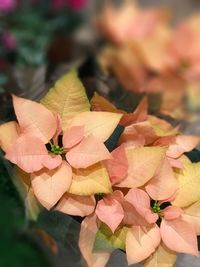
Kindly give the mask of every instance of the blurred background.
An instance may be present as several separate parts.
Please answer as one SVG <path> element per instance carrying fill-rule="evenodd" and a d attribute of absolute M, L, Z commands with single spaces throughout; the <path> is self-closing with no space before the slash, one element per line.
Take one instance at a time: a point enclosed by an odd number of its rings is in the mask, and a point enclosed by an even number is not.
<path fill-rule="evenodd" d="M 76 0 L 0 0 L 0 123 L 14 119 L 14 114 L 11 101 L 12 94 L 38 101 L 51 87 L 56 80 L 70 68 L 77 68 L 81 79 L 85 86 L 90 99 L 96 91 L 101 95 L 106 97 L 118 107 L 132 112 L 142 97 L 147 94 L 150 104 L 150 112 L 170 121 L 174 126 L 181 125 L 182 132 L 200 135 L 200 19 L 200 0 L 140 0 L 136 1 Z M 50 213 L 46 211 L 42 212 L 37 222 L 27 222 L 23 201 L 12 183 L 13 171 L 3 160 L 1 154 L 0 169 L 0 197 L 1 201 L 0 210 L 1 214 L 0 219 L 0 267 L 38 267 L 42 266 L 69 267 L 78 267 L 85 266 L 79 252 L 77 244 L 80 221 L 56 212 Z M 175 267 L 200 266 L 199 260 L 181 255 Z M 120 252 L 109 262 L 108 266 L 128 266 Z M 129 18 L 133 18 L 134 13 L 137 17 L 133 24 L 134 29 L 128 36 L 124 35 Z M 122 4 L 132 3 L 137 6 L 136 11 L 123 11 Z M 112 5 L 120 8 L 120 13 L 106 11 L 107 6 Z M 163 67 L 162 61 L 165 55 L 170 64 Z M 197 150 L 193 160 L 200 161 L 199 153 Z M 120 17 L 121 10 L 123 19 L 114 19 Z M 147 10 L 157 10 L 153 14 Z M 156 25 L 149 30 L 151 23 Z M 31 231 L 26 227 L 31 224 Z M 155 30 L 156 34 L 148 34 Z M 116 26 L 111 24 L 112 20 Z M 157 25 L 159 30 L 157 36 Z M 134 41 L 134 50 L 132 45 Z"/>

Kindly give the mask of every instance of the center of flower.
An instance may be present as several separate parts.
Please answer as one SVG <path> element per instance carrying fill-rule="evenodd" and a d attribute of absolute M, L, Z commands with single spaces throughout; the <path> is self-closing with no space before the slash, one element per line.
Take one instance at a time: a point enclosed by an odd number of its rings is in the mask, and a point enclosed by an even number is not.
<path fill-rule="evenodd" d="M 153 206 L 152 209 L 154 213 L 160 213 L 161 210 L 160 205 L 157 201 L 156 201 Z"/>
<path fill-rule="evenodd" d="M 51 146 L 51 152 L 56 155 L 60 155 L 63 154 L 64 150 L 62 146 L 61 148 L 59 145 L 54 144 L 52 145 Z"/>

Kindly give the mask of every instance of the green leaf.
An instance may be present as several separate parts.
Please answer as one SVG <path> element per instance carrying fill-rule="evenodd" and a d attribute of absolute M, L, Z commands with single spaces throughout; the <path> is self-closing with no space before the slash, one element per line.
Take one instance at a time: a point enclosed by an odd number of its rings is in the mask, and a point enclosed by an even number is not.
<path fill-rule="evenodd" d="M 123 227 L 116 230 L 114 234 L 112 232 L 109 227 L 104 224 L 102 224 L 99 229 L 96 235 L 95 242 L 94 241 L 93 251 L 99 250 L 112 249 L 120 249 L 125 251 L 125 244 L 126 236 L 128 231 L 128 227 Z"/>
<path fill-rule="evenodd" d="M 53 112 L 59 114 L 61 118 L 63 131 L 65 130 L 69 120 L 77 114 L 86 111 L 90 111 L 90 106 L 89 101 L 86 94 L 85 89 L 78 77 L 76 69 L 71 71 L 59 79 L 54 86 L 41 101 L 41 103 Z"/>

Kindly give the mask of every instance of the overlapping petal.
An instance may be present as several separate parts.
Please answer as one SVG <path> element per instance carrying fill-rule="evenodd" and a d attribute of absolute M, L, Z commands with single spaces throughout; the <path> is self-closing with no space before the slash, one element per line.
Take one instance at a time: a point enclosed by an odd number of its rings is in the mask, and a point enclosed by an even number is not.
<path fill-rule="evenodd" d="M 16 116 L 20 126 L 21 132 L 24 134 L 31 134 L 40 139 L 46 144 L 54 135 L 56 133 L 57 123 L 56 119 L 52 112 L 50 111 L 42 105 L 36 102 L 15 96 L 13 96 L 13 103 L 15 111 Z"/>
<path fill-rule="evenodd" d="M 169 163 L 169 161 L 165 158 L 163 162 L 155 175 L 148 183 L 145 187 L 146 190 L 151 197 L 152 199 L 159 200 L 163 200 L 169 198 L 172 194 L 176 192 L 178 186 L 176 178 L 172 168 Z"/>
<path fill-rule="evenodd" d="M 97 251 L 92 253 L 93 249 L 94 243 L 98 229 L 97 219 L 95 214 L 92 215 L 87 217 L 86 217 L 82 223 L 81 222 L 81 227 L 79 239 L 79 247 L 82 254 L 89 267 L 100 267 L 105 266 L 109 259 L 112 252 L 112 249 L 105 251 Z"/>
<path fill-rule="evenodd" d="M 62 138 L 63 143 L 63 147 L 66 148 L 71 148 L 76 145 L 83 139 L 84 135 L 84 126 L 74 126 L 76 127 L 72 127 L 67 130 L 63 133 L 63 140 Z"/>
<path fill-rule="evenodd" d="M 122 221 L 122 220 L 124 217 L 124 211 L 120 203 L 116 198 L 115 200 L 115 196 L 114 194 L 112 195 L 108 195 L 98 202 L 96 209 L 96 214 L 100 220 L 109 226 L 109 227 L 112 231 L 114 233 L 117 228 Z"/>
<path fill-rule="evenodd" d="M 89 215 L 92 214 L 95 208 L 96 202 L 94 196 L 79 196 L 68 193 L 65 193 L 55 208 L 55 210 L 56 210 L 60 211 L 69 215 L 78 216 L 84 217 Z"/>
<path fill-rule="evenodd" d="M 157 250 L 155 249 L 159 246 L 161 239 L 160 232 L 158 226 L 154 225 L 153 226 L 147 227 L 134 226 L 128 231 L 126 239 L 126 249 L 128 264 L 133 264 L 138 263 L 144 260 Z M 133 251 L 134 248 L 134 253 Z"/>
<path fill-rule="evenodd" d="M 70 166 L 65 162 L 63 161 L 61 166 L 54 170 L 49 171 L 46 169 L 44 169 L 39 172 L 33 173 L 31 176 L 32 182 L 32 187 L 34 191 L 34 193 L 37 198 L 44 207 L 48 209 L 52 208 L 68 190 L 70 187 L 72 180 L 72 170 Z"/>
<path fill-rule="evenodd" d="M 187 253 L 196 256 L 198 255 L 198 250 L 196 234 L 194 229 L 192 225 L 191 225 L 187 222 L 181 219 L 169 220 L 167 220 L 163 219 L 161 223 L 160 230 L 162 239 L 165 245 L 170 249 L 177 252 L 182 253 Z"/>
<path fill-rule="evenodd" d="M 112 184 L 114 184 L 118 183 L 126 177 L 128 169 L 128 161 L 126 156 L 125 147 L 123 144 L 114 150 L 113 150 L 111 154 L 112 155 L 112 159 L 107 159 L 109 160 L 104 161 L 104 165 L 105 165 L 110 177 Z"/>
<path fill-rule="evenodd" d="M 143 185 L 149 181 L 155 174 L 157 170 L 160 166 L 165 155 L 165 153 L 166 149 L 161 147 L 145 147 L 133 148 L 130 147 L 126 148 L 126 153 L 129 165 L 127 177 L 124 180 L 117 184 L 118 187 L 129 187 L 127 188 L 139 187 Z"/>
<path fill-rule="evenodd" d="M 73 148 L 66 154 L 66 158 L 72 167 L 77 168 L 86 168 L 94 164 L 107 159 L 111 158 L 111 155 L 102 141 L 98 138 L 92 135 L 89 135 L 81 141 L 78 145 Z"/>
<path fill-rule="evenodd" d="M 5 156 L 6 159 L 17 165 L 23 170 L 28 173 L 32 173 L 40 170 L 45 167 L 49 169 L 53 169 L 57 167 L 61 164 L 62 160 L 60 155 L 51 157 L 51 155 L 49 155 L 47 150 L 43 142 L 38 138 L 34 135 L 27 134 L 25 135 L 21 135 L 17 140 L 8 150 Z"/>
<path fill-rule="evenodd" d="M 137 189 L 132 188 L 134 189 L 129 190 L 128 194 L 125 197 L 126 200 L 133 205 L 133 206 L 140 215 L 150 224 L 154 223 L 158 220 L 158 216 L 157 214 L 152 212 L 150 206 L 150 199 L 146 192 L 140 189 L 135 188 Z"/>
<path fill-rule="evenodd" d="M 68 128 L 76 126 L 83 126 L 84 124 L 84 136 L 86 137 L 91 134 L 98 138 L 103 142 L 105 142 L 111 135 L 117 126 L 122 116 L 122 114 L 113 113 L 109 112 L 83 112 L 74 117 L 70 122 L 68 126 Z"/>

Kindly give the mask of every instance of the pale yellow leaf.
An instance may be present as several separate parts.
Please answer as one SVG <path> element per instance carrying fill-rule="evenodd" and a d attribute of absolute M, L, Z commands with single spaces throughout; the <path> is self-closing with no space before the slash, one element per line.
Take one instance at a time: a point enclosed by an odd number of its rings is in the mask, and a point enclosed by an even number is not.
<path fill-rule="evenodd" d="M 198 236 L 199 234 L 200 236 L 200 200 L 196 202 L 190 206 L 183 209 L 183 213 L 184 212 L 182 215 L 183 219 L 193 225 Z"/>
<path fill-rule="evenodd" d="M 200 162 L 198 163 L 186 163 L 183 168 L 183 169 L 178 172 L 177 171 L 178 188 L 175 199 L 174 198 L 173 205 L 175 206 L 182 207 L 186 207 L 192 204 L 200 199 Z"/>
<path fill-rule="evenodd" d="M 77 195 L 87 196 L 99 193 L 104 193 L 106 194 L 112 192 L 111 183 L 108 174 L 106 170 L 102 165 L 102 164 L 99 163 L 85 169 L 74 169 L 73 172 L 73 177 L 71 186 L 69 190 L 69 193 Z"/>
<path fill-rule="evenodd" d="M 69 120 L 77 114 L 81 112 L 88 111 L 90 110 L 90 105 L 83 85 L 79 79 L 75 70 L 72 70 L 57 81 L 55 85 L 41 101 L 41 103 L 54 113 L 58 113 L 61 117 L 62 125 L 63 130 L 65 130 Z"/>
<path fill-rule="evenodd" d="M 84 126 L 84 135 L 85 137 L 91 134 L 98 138 L 102 141 L 105 142 L 111 135 L 117 126 L 123 114 L 120 114 L 108 112 L 82 112 L 84 113 L 79 114 L 72 119 L 68 127 L 83 126 Z"/>
<path fill-rule="evenodd" d="M 165 156 L 166 149 L 162 147 L 140 147 L 136 148 L 132 147 L 128 147 L 127 149 L 126 147 L 126 153 L 129 165 L 127 177 L 120 183 L 116 185 L 119 187 L 129 187 L 127 188 L 139 187 L 143 185 L 149 181 L 155 174 L 157 170 L 160 166 Z"/>
<path fill-rule="evenodd" d="M 9 151 L 8 150 L 17 139 L 19 137 L 20 131 L 18 123 L 14 121 L 10 121 L 12 122 L 3 123 L 5 124 L 0 125 L 0 145 L 1 149 L 5 152 Z"/>
<path fill-rule="evenodd" d="M 143 263 L 144 267 L 173 267 L 174 264 L 176 260 L 176 253 L 175 253 L 167 248 L 163 243 L 161 243 L 155 252 Z"/>

